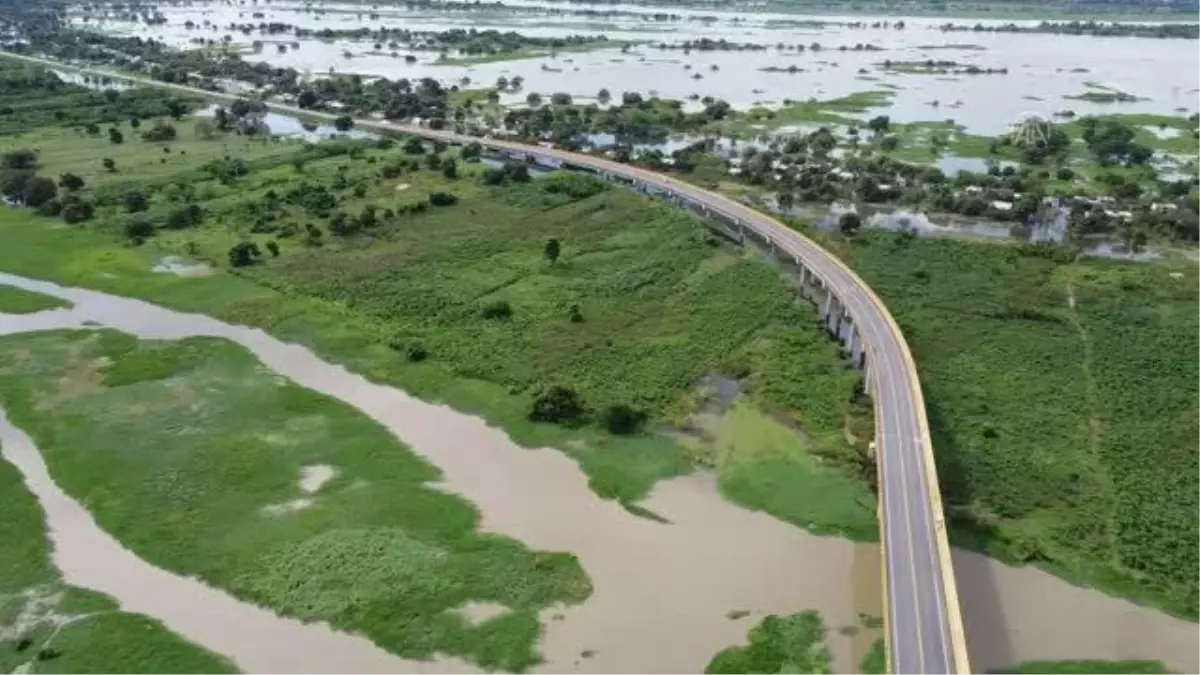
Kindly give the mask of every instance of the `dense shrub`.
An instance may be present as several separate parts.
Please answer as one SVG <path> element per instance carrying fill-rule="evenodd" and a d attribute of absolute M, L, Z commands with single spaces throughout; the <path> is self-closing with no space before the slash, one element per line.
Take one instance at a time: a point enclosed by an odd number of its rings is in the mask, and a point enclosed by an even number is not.
<path fill-rule="evenodd" d="M 502 300 L 498 300 L 485 305 L 481 310 L 481 315 L 483 318 L 497 320 L 506 320 L 510 319 L 513 313 L 511 306 L 507 301 Z"/>
<path fill-rule="evenodd" d="M 143 215 L 134 215 L 127 220 L 124 226 L 124 233 L 127 238 L 136 240 L 150 238 L 154 233 L 154 225 L 151 219 Z"/>
<path fill-rule="evenodd" d="M 431 205 L 438 206 L 447 206 L 454 205 L 458 200 L 457 196 L 451 193 L 441 192 L 434 192 L 429 194 L 428 200 Z"/>
<path fill-rule="evenodd" d="M 569 387 L 554 385 L 537 394 L 533 401 L 528 417 L 531 421 L 547 422 L 565 425 L 576 425 L 583 422 L 586 415 L 586 410 L 578 393 Z"/>
<path fill-rule="evenodd" d="M 605 409 L 603 416 L 603 424 L 608 431 L 614 434 L 623 435 L 635 433 L 647 419 L 645 413 L 635 410 L 626 404 L 616 404 Z"/>
<path fill-rule="evenodd" d="M 261 251 L 254 242 L 247 241 L 243 241 L 229 249 L 228 254 L 229 262 L 232 267 L 242 267 L 250 265 L 262 256 Z"/>

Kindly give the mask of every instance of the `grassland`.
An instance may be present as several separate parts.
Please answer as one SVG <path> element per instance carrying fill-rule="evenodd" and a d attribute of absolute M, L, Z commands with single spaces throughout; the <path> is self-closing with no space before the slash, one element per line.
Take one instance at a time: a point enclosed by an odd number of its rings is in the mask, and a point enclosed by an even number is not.
<path fill-rule="evenodd" d="M 1197 418 L 1197 272 L 1194 265 L 1139 265 L 1096 260 L 1056 261 L 1039 250 L 942 240 L 916 241 L 886 233 L 871 233 L 844 253 L 889 304 L 915 353 L 924 385 L 942 485 L 958 542 L 981 547 L 1003 558 L 1046 566 L 1067 578 L 1156 605 L 1194 620 L 1197 606 Z"/>
<path fill-rule="evenodd" d="M 241 348 L 219 339 L 195 338 L 174 342 L 141 341 L 120 332 L 59 331 L 0 337 L 0 404 L 37 442 L 57 482 L 70 494 L 85 499 L 100 526 L 152 564 L 202 579 L 250 601 L 305 620 L 325 620 L 342 629 L 366 635 L 392 652 L 416 658 L 442 653 L 463 656 L 491 669 L 522 670 L 537 661 L 534 647 L 540 628 L 535 612 L 555 602 L 579 602 L 591 592 L 589 582 L 572 555 L 531 551 L 511 540 L 477 533 L 478 515 L 466 501 L 429 486 L 440 474 L 366 416 L 326 397 L 278 379 Z M 499 603 L 511 611 L 475 626 L 454 610 L 471 599 Z M 304 466 L 328 465 L 336 472 L 333 480 L 307 496 L 298 484 Z"/>
<path fill-rule="evenodd" d="M 27 314 L 67 306 L 66 302 L 56 298 L 5 285 L 0 285 L 0 314 Z"/>
<path fill-rule="evenodd" d="M 791 101 L 776 109 L 758 107 L 750 109 L 731 122 L 716 125 L 718 130 L 725 135 L 736 137 L 757 136 L 764 129 L 794 124 L 809 123 L 838 124 L 853 124 L 858 122 L 854 115 L 889 106 L 893 91 L 880 89 L 857 92 L 840 98 L 825 100 Z"/>
<path fill-rule="evenodd" d="M 0 211 L 0 225 L 24 253 L 0 261 L 5 269 L 92 286 L 266 328 L 368 376 L 484 416 L 527 445 L 555 445 L 576 458 L 600 495 L 631 504 L 646 495 L 657 480 L 692 470 L 696 453 L 660 432 L 684 414 L 698 379 L 716 371 L 750 375 L 750 396 L 776 420 L 815 440 L 804 447 L 834 462 L 823 471 L 796 466 L 792 478 L 823 486 L 823 495 L 849 488 L 845 522 L 835 522 L 838 509 L 776 505 L 747 487 L 759 475 L 778 477 L 757 459 L 729 464 L 742 472 L 725 482 L 732 497 L 800 524 L 871 539 L 875 531 L 856 505 L 869 500 L 866 490 L 837 471 L 855 472 L 867 437 L 845 441 L 842 428 L 862 416 L 854 402 L 855 377 L 777 271 L 715 238 L 694 218 L 636 195 L 568 177 L 504 186 L 482 185 L 483 165 L 459 160 L 454 178 L 433 167 L 429 145 L 417 156 L 389 144 L 267 142 L 220 134 L 180 135 L 189 159 L 134 180 L 92 184 L 81 192 L 98 204 L 97 216 L 86 228 L 56 229 L 28 212 Z M 147 271 L 164 254 L 186 255 L 225 268 L 230 247 L 242 240 L 277 245 L 279 253 L 228 273 L 186 280 Z M 0 140 L 3 152 L 36 143 L 43 172 L 94 163 L 96 147 L 74 154 L 76 130 L 54 127 Z M 573 428 L 529 422 L 530 401 L 541 389 L 558 383 L 577 389 L 587 409 L 585 424 Z M 317 189 L 327 190 L 336 209 L 357 221 L 364 209 L 375 208 L 380 222 L 355 234 L 333 235 L 329 215 L 301 205 Z M 131 188 L 149 197 L 138 217 L 155 224 L 154 234 L 140 247 L 119 243 L 130 216 L 120 204 Z M 641 434 L 620 437 L 597 427 L 605 410 L 626 405 L 650 421 Z M 160 156 L 165 145 L 132 138 L 125 143 L 129 163 Z M 203 210 L 203 224 L 179 229 L 166 227 L 172 214 L 187 206 Z M 245 166 L 236 177 L 200 167 L 212 155 Z M 482 317 L 482 307 L 502 301 L 512 307 L 512 316 L 499 322 Z M 434 192 L 454 193 L 456 205 L 425 209 Z M 542 253 L 548 238 L 560 240 L 563 254 L 551 264 Z M 772 468 L 798 459 L 799 455 L 770 458 Z M 408 359 L 410 345 L 420 345 L 425 359 Z M 316 241 L 303 235 L 311 227 L 325 235 Z"/>
<path fill-rule="evenodd" d="M 65 584 L 52 564 L 43 511 L 13 465 L 0 460 L 0 541 L 4 542 L 4 555 L 0 557 L 0 672 L 107 673 L 226 673 L 237 672 L 231 663 L 184 640 L 146 616 L 122 612 L 112 598 Z"/>

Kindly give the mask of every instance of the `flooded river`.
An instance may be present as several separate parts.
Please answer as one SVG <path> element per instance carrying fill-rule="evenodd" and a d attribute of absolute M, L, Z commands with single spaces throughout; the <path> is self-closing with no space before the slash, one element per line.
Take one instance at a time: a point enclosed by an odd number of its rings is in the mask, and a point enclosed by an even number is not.
<path fill-rule="evenodd" d="M 525 78 L 524 90 L 504 95 L 504 102 L 523 102 L 527 92 L 566 92 L 578 97 L 593 97 L 602 88 L 682 99 L 692 95 L 722 98 L 739 107 L 782 104 L 783 100 L 828 99 L 870 89 L 889 89 L 896 95 L 885 112 L 897 121 L 953 119 L 975 133 L 998 134 L 1026 113 L 1047 116 L 1067 108 L 1081 114 L 1118 112 L 1195 113 L 1200 69 L 1195 40 L 940 31 L 945 18 L 889 17 L 890 27 L 849 27 L 844 23 L 865 18 L 689 10 L 648 6 L 570 3 L 570 9 L 621 10 L 632 14 L 602 19 L 574 14 L 539 16 L 500 11 L 448 12 L 385 6 L 369 9 L 355 4 L 278 2 L 254 6 L 195 3 L 157 6 L 168 22 L 157 26 L 90 16 L 88 24 L 101 30 L 161 39 L 184 48 L 197 36 L 219 41 L 229 32 L 234 43 L 265 42 L 263 52 L 243 57 L 292 67 L 318 77 L 333 72 L 415 79 L 428 76 L 453 85 L 468 77 L 473 87 L 492 86 L 499 76 Z M 493 29 L 541 37 L 588 35 L 640 42 L 626 53 L 613 49 L 467 66 L 437 65 L 438 52 L 378 49 L 370 42 L 331 41 L 228 31 L 229 23 L 281 22 L 310 29 L 401 28 L 412 30 Z M 1002 75 L 905 74 L 882 70 L 885 61 L 951 60 L 1009 72 Z M 659 50 L 654 45 L 702 38 L 769 46 L 757 52 Z M 1145 99 L 1137 102 L 1106 104 L 1064 99 L 1087 90 L 1090 83 L 1112 87 Z M 676 21 L 653 20 L 652 15 L 665 11 L 682 17 Z M 518 0 L 508 5 L 564 7 L 530 0 Z M 278 52 L 273 42 L 299 43 L 299 48 Z M 776 49 L 777 44 L 808 46 L 804 52 Z M 870 44 L 882 51 L 854 51 L 854 46 Z M 417 57 L 417 63 L 405 63 L 409 52 Z"/>
<path fill-rule="evenodd" d="M 483 529 L 513 537 L 533 548 L 573 552 L 594 584 L 594 595 L 578 606 L 545 611 L 541 669 L 547 672 L 701 672 L 716 650 L 745 641 L 746 631 L 766 614 L 818 609 L 830 628 L 829 641 L 838 671 L 852 670 L 863 645 L 836 628 L 858 624 L 858 613 L 879 614 L 878 547 L 810 534 L 761 513 L 747 511 L 721 499 L 712 476 L 700 473 L 660 483 L 643 505 L 670 523 L 635 517 L 616 503 L 596 498 L 576 463 L 555 449 L 523 449 L 482 420 L 369 381 L 319 358 L 305 347 L 279 341 L 264 332 L 129 299 L 0 273 L 0 282 L 69 300 L 74 307 L 18 316 L 0 315 L 0 333 L 102 325 L 150 339 L 217 336 L 243 345 L 271 369 L 301 385 L 343 401 L 379 422 L 443 471 L 442 489 L 461 495 L 480 509 Z M 98 528 L 87 512 L 55 486 L 35 447 L 19 430 L 0 420 L 4 456 L 18 466 L 47 511 L 56 562 L 69 582 L 117 597 L 125 609 L 153 616 L 186 638 L 230 658 L 247 670 L 267 672 L 361 672 L 464 671 L 468 666 L 450 659 L 418 664 L 389 656 L 363 639 L 281 618 L 139 560 Z M 974 554 L 958 553 L 955 560 L 977 670 L 1034 658 L 1155 658 L 1185 673 L 1198 669 L 1196 625 L 1068 584 L 1037 570 L 1009 568 Z M 744 618 L 729 619 L 730 612 L 749 612 Z"/>

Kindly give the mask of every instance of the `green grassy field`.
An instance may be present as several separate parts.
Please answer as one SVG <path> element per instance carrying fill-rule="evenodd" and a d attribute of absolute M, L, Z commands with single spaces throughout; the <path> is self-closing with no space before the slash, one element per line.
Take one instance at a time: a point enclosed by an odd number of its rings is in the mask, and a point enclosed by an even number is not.
<path fill-rule="evenodd" d="M 890 306 L 911 345 L 921 371 L 942 485 L 959 539 L 1010 559 L 1044 565 L 1067 577 L 1196 618 L 1197 517 L 1197 271 L 1195 265 L 1143 265 L 1094 260 L 1059 262 L 1012 247 L 943 240 L 910 240 L 886 233 L 869 233 L 846 254 Z"/>
<path fill-rule="evenodd" d="M 150 563 L 199 578 L 253 602 L 305 620 L 325 620 L 339 628 L 365 635 L 392 652 L 416 658 L 447 652 L 495 669 L 523 670 L 538 660 L 534 649 L 540 626 L 535 612 L 555 602 L 578 602 L 590 594 L 590 582 L 571 555 L 531 551 L 510 539 L 477 533 L 478 514 L 466 501 L 428 486 L 440 474 L 364 415 L 309 390 L 278 380 L 241 348 L 219 339 L 196 338 L 173 342 L 146 342 L 118 332 L 61 331 L 0 337 L 0 404 L 37 442 L 58 484 L 85 502 L 101 526 Z M 474 626 L 454 610 L 471 599 L 499 603 L 512 611 Z M 334 478 L 310 495 L 297 485 L 306 466 L 331 466 Z"/>
<path fill-rule="evenodd" d="M 860 513 L 870 496 L 845 475 L 858 470 L 865 437 L 852 446 L 842 432 L 864 415 L 854 404 L 856 377 L 776 270 L 714 237 L 695 217 L 576 175 L 495 187 L 480 183 L 485 166 L 460 160 L 449 176 L 428 154 L 368 142 L 303 144 L 262 141 L 217 132 L 206 139 L 181 131 L 173 144 L 126 140 L 116 164 L 151 167 L 121 180 L 87 172 L 99 149 L 79 142 L 76 130 L 50 127 L 0 141 L 2 151 L 34 147 L 43 175 L 73 171 L 93 182 L 80 193 L 98 203 L 97 217 L 81 230 L 48 227 L 53 221 L 18 212 L 0 212 L 23 251 L 0 267 L 99 287 L 266 328 L 282 338 L 302 342 L 370 377 L 484 416 L 527 445 L 555 445 L 577 458 L 598 494 L 630 504 L 645 496 L 657 480 L 692 470 L 694 453 L 660 431 L 685 415 L 697 381 L 711 373 L 734 372 L 749 379 L 751 396 L 773 419 L 801 430 L 808 450 L 837 464 L 812 472 L 801 455 L 731 463 L 728 494 L 742 503 L 824 531 L 874 538 L 873 513 Z M 229 273 L 185 280 L 147 272 L 160 255 L 176 254 L 227 267 L 229 248 L 242 240 L 279 251 Z M 832 494 L 847 490 L 844 508 L 774 503 L 755 488 L 759 475 L 775 476 L 781 461 L 794 480 Z M 576 389 L 586 409 L 582 427 L 569 428 L 527 420 L 533 396 L 552 384 Z M 649 419 L 644 433 L 618 437 L 599 428 L 606 409 L 625 405 Z M 152 237 L 141 247 L 118 244 L 129 221 L 152 222 Z M 336 234 L 331 216 L 343 212 L 355 224 L 372 208 L 375 222 L 352 234 Z M 202 225 L 171 228 L 171 216 L 186 208 L 200 209 Z M 145 210 L 131 217 L 121 205 L 130 189 L 146 195 Z M 484 307 L 505 302 L 513 312 L 503 320 L 486 319 Z M 441 192 L 455 195 L 454 206 L 429 207 L 429 196 Z M 244 170 L 232 177 L 211 168 L 216 157 L 224 167 L 239 160 Z M 561 256 L 551 264 L 543 254 L 550 238 L 561 242 Z M 420 345 L 424 359 L 406 358 L 411 346 Z M 328 200 L 319 210 L 310 204 L 316 192 Z M 176 126 L 194 130 L 197 121 L 186 118 Z"/>
<path fill-rule="evenodd" d="M 232 663 L 184 640 L 146 616 L 122 612 L 112 598 L 65 584 L 52 564 L 45 528 L 44 514 L 16 468 L 6 461 L 0 461 L 0 536 L 5 552 L 0 558 L 0 671 L 43 673 L 192 673 L 236 673 Z"/>
<path fill-rule="evenodd" d="M 40 311 L 69 306 L 67 302 L 51 296 L 47 296 L 10 286 L 0 285 L 0 313 L 17 314 L 35 313 Z"/>

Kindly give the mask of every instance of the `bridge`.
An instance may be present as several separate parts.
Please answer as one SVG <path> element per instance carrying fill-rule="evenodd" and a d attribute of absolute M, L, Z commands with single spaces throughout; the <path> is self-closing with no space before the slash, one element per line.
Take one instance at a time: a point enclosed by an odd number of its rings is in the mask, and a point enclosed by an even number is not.
<path fill-rule="evenodd" d="M 854 364 L 863 370 L 865 385 L 874 402 L 876 426 L 875 451 L 878 472 L 886 630 L 885 637 L 890 673 L 969 673 L 970 668 L 923 396 L 914 359 L 892 315 L 870 287 L 839 258 L 779 221 L 740 202 L 662 174 L 586 154 L 489 138 L 478 138 L 425 127 L 368 119 L 357 119 L 359 127 L 413 135 L 457 145 L 475 142 L 493 151 L 550 165 L 582 169 L 660 196 L 723 222 L 744 243 L 752 238 L 799 267 L 802 293 L 816 305 L 822 323 L 844 346 Z M 216 99 L 233 100 L 235 96 L 15 54 L 2 54 L 17 59 Z M 336 116 L 269 102 L 269 108 L 287 114 L 332 120 Z"/>

